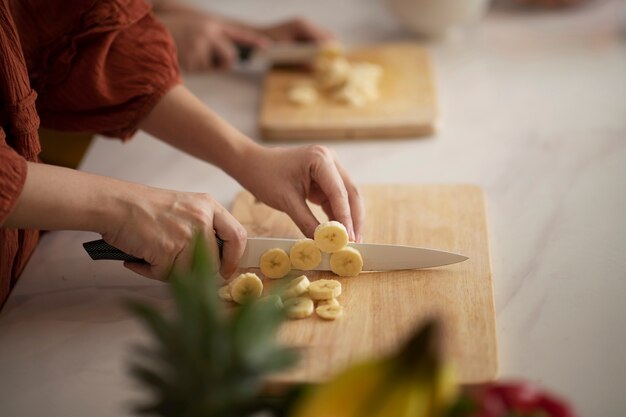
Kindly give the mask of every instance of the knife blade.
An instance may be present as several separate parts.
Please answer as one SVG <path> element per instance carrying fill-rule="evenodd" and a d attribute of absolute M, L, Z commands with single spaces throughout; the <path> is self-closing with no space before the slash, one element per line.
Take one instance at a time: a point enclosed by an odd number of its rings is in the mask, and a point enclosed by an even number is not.
<path fill-rule="evenodd" d="M 406 270 L 428 268 L 449 265 L 470 259 L 464 255 L 433 249 L 400 245 L 361 243 L 349 243 L 349 245 L 360 251 L 364 262 L 363 271 L 370 271 Z M 297 239 L 268 238 L 258 238 L 252 237 L 247 240 L 246 248 L 239 263 L 241 268 L 258 267 L 261 255 L 266 251 L 273 248 L 280 248 L 288 252 Z M 135 262 L 143 262 L 143 260 L 131 256 L 101 240 L 85 242 L 83 246 L 92 259 L 97 260 L 103 259 L 114 260 L 121 260 Z M 330 271 L 329 254 L 323 254 L 321 263 L 314 270 Z M 218 243 L 221 256 L 221 249 L 223 242 L 218 237 Z"/>

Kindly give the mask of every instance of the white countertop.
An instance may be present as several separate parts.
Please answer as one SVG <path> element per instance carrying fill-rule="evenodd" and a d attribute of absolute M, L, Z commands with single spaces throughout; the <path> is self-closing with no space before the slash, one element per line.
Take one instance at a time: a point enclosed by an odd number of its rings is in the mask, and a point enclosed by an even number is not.
<path fill-rule="evenodd" d="M 605 0 L 582 9 L 560 13 L 515 13 L 493 10 L 468 39 L 430 45 L 438 82 L 442 118 L 438 135 L 429 139 L 331 144 L 358 183 L 474 183 L 483 187 L 487 195 L 502 376 L 533 380 L 573 400 L 582 416 L 622 416 L 626 407 L 626 354 L 626 178 L 626 7 L 624 2 Z M 130 342 L 138 340 L 139 326 L 120 305 L 120 301 L 131 294 L 166 305 L 166 285 L 137 277 L 115 262 L 92 262 L 83 252 L 81 242 L 98 236 L 79 232 L 56 232 L 45 236 L 0 315 L 0 416 L 125 416 L 137 388 L 124 373 Z M 240 187 L 219 170 L 182 154 L 140 133 L 128 144 L 98 138 L 90 149 L 81 169 L 162 187 L 209 192 L 227 207 Z M 407 39 L 377 0 L 330 1 L 242 0 L 216 4 L 220 10 L 263 21 L 300 13 L 325 24 L 350 43 Z M 230 122 L 256 139 L 255 121 L 262 77 L 233 74 L 188 76 L 188 86 Z"/>

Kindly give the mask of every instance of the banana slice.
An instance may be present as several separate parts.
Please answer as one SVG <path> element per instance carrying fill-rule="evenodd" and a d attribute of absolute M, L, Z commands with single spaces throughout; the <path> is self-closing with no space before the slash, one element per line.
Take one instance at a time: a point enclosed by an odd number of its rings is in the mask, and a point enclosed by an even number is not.
<path fill-rule="evenodd" d="M 325 222 L 318 225 L 314 232 L 314 236 L 315 244 L 324 252 L 335 252 L 345 247 L 348 242 L 348 234 L 344 225 L 337 221 L 328 221 L 330 222 Z"/>
<path fill-rule="evenodd" d="M 316 245 L 314 240 L 310 239 L 301 239 L 294 244 L 290 250 L 290 258 L 292 266 L 296 269 L 303 270 L 311 270 L 318 266 L 321 261 L 321 251 Z"/>
<path fill-rule="evenodd" d="M 352 247 L 348 246 L 331 254 L 330 259 L 330 266 L 332 271 L 339 276 L 350 277 L 358 275 L 362 271 L 363 265 L 363 260 L 359 251 Z"/>
<path fill-rule="evenodd" d="M 343 315 L 343 308 L 339 305 L 327 304 L 319 306 L 315 309 L 316 314 L 320 317 L 327 320 L 335 320 Z"/>
<path fill-rule="evenodd" d="M 273 248 L 265 252 L 261 257 L 259 263 L 261 271 L 266 277 L 274 279 L 281 278 L 287 275 L 291 268 L 291 262 L 288 255 L 283 249 L 277 248 Z"/>
<path fill-rule="evenodd" d="M 298 297 L 290 298 L 284 301 L 284 306 L 287 317 L 294 319 L 299 319 L 308 317 L 313 314 L 314 308 L 314 304 L 311 298 L 303 296 Z"/>
<path fill-rule="evenodd" d="M 289 101 L 297 105 L 303 106 L 307 106 L 311 105 L 317 101 L 318 97 L 318 93 L 314 85 L 310 84 L 299 83 L 292 86 L 288 89 L 287 96 Z"/>
<path fill-rule="evenodd" d="M 341 284 L 338 280 L 321 279 L 311 283 L 309 287 L 309 296 L 314 300 L 326 300 L 338 297 L 341 293 Z"/>
<path fill-rule="evenodd" d="M 302 275 L 296 278 L 295 278 L 288 283 L 283 292 L 281 296 L 283 300 L 300 296 L 307 292 L 310 282 L 305 275 Z"/>
<path fill-rule="evenodd" d="M 275 294 L 271 294 L 264 297 L 259 300 L 259 302 L 261 302 L 272 303 L 276 308 L 281 309 L 284 307 L 281 297 Z"/>
<path fill-rule="evenodd" d="M 247 300 L 259 298 L 263 291 L 263 284 L 260 278 L 255 273 L 243 273 L 233 280 L 230 285 L 230 293 L 234 301 L 241 304 Z"/>
<path fill-rule="evenodd" d="M 230 290 L 230 285 L 225 285 L 221 287 L 220 287 L 218 291 L 218 294 L 219 298 L 225 301 L 233 301 Z"/>
<path fill-rule="evenodd" d="M 323 300 L 319 300 L 317 304 L 318 308 L 319 306 L 332 305 L 338 306 L 340 305 L 337 299 L 335 298 L 330 298 L 332 299 Z"/>

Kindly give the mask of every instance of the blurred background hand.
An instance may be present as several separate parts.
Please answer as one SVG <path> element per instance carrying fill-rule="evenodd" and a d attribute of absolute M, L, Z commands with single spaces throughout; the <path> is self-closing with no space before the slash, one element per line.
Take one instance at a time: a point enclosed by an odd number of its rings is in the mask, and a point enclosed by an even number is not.
<path fill-rule="evenodd" d="M 296 18 L 280 22 L 276 24 L 263 27 L 233 20 L 200 10 L 174 0 L 153 1 L 154 11 L 157 17 L 169 31 L 177 47 L 179 64 L 183 70 L 193 72 L 219 69 L 224 70 L 232 68 L 238 60 L 238 46 L 257 48 L 265 48 L 273 42 L 321 42 L 334 39 L 331 33 L 303 18 Z"/>

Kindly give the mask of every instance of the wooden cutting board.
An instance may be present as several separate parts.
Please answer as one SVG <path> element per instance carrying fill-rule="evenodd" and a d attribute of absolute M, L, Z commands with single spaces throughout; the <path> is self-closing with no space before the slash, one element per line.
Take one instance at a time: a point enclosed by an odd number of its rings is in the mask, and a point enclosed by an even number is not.
<path fill-rule="evenodd" d="M 460 253 L 470 257 L 466 262 L 444 267 L 420 270 L 366 273 L 350 278 L 340 278 L 329 272 L 308 272 L 309 279 L 330 278 L 341 280 L 343 291 L 339 299 L 345 309 L 343 317 L 336 321 L 325 321 L 315 316 L 306 319 L 287 322 L 281 329 L 280 338 L 282 342 L 302 349 L 303 358 L 296 368 L 268 380 L 268 391 L 280 390 L 294 383 L 323 381 L 349 364 L 364 358 L 383 355 L 398 348 L 417 325 L 432 316 L 440 317 L 444 326 L 444 349 L 457 365 L 461 383 L 476 383 L 494 379 L 497 371 L 497 357 L 494 302 L 484 196 L 481 188 L 465 185 L 379 185 L 360 188 L 366 204 L 367 219 L 364 236 L 365 242 L 402 244 L 436 248 Z M 250 236 L 286 237 L 297 238 L 303 236 L 287 216 L 256 201 L 251 194 L 244 192 L 234 202 L 232 213 L 246 228 Z M 265 279 L 264 284 L 269 287 L 277 281 Z M 324 219 L 321 210 L 316 210 L 317 218 Z"/>
<path fill-rule="evenodd" d="M 389 44 L 362 48 L 352 51 L 349 56 L 352 61 L 367 61 L 381 65 L 384 70 L 380 85 L 380 99 L 362 107 L 351 107 L 322 98 L 311 106 L 297 106 L 287 100 L 287 91 L 295 82 L 312 78 L 309 72 L 296 69 L 272 69 L 266 77 L 259 121 L 262 137 L 269 141 L 326 140 L 334 139 L 414 137 L 432 134 L 437 115 L 435 89 L 428 54 L 425 49 L 414 44 Z"/>

